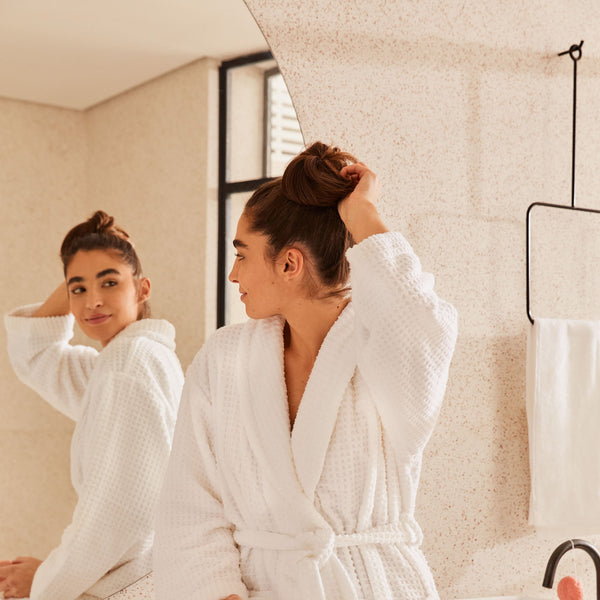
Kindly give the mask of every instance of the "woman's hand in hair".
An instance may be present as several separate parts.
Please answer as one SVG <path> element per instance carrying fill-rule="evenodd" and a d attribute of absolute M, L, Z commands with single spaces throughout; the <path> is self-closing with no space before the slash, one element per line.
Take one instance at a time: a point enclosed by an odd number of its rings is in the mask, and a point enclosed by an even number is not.
<path fill-rule="evenodd" d="M 357 244 L 371 235 L 387 232 L 388 230 L 378 213 L 375 204 L 379 195 L 380 187 L 378 179 L 375 173 L 362 163 L 356 163 L 345 166 L 340 172 L 341 175 L 351 179 L 356 182 L 355 190 L 338 203 L 338 211 L 342 220 L 352 235 Z"/>
<path fill-rule="evenodd" d="M 37 317 L 62 316 L 68 314 L 70 311 L 69 301 L 67 288 L 64 280 L 39 308 L 34 312 L 32 316 Z"/>

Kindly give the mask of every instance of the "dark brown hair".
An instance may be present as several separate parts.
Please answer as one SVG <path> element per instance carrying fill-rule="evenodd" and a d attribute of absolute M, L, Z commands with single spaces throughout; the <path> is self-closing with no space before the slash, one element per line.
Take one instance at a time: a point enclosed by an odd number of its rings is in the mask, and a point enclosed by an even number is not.
<path fill-rule="evenodd" d="M 285 169 L 283 176 L 265 184 L 257 189 L 245 205 L 244 214 L 248 217 L 251 229 L 267 236 L 272 258 L 276 257 L 285 247 L 299 243 L 308 250 L 320 283 L 342 293 L 349 277 L 349 266 L 344 253 L 354 242 L 339 215 L 337 206 L 356 186 L 351 179 L 341 176 L 339 171 L 346 165 L 357 162 L 353 156 L 334 147 L 316 141 L 293 159 Z"/>
<path fill-rule="evenodd" d="M 131 268 L 134 279 L 139 279 L 143 276 L 141 263 L 127 232 L 115 224 L 114 218 L 103 211 L 97 210 L 90 218 L 72 228 L 65 237 L 60 248 L 60 255 L 63 265 L 63 269 L 65 276 L 69 263 L 78 251 L 104 250 L 117 252 L 123 262 Z M 139 318 L 150 317 L 150 312 L 148 302 L 143 302 Z"/>

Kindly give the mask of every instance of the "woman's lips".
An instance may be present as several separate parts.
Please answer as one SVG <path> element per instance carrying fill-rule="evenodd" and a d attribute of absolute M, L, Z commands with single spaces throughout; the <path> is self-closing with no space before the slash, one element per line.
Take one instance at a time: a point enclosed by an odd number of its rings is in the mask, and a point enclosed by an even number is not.
<path fill-rule="evenodd" d="M 86 319 L 86 322 L 92 325 L 99 325 L 105 322 L 109 319 L 111 315 L 105 314 L 101 314 L 97 315 L 94 315 Z"/>

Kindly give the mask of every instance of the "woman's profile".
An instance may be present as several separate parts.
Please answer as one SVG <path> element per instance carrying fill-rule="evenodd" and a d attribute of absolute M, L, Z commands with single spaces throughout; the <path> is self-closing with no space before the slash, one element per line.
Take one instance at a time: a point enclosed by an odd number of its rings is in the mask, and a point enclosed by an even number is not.
<path fill-rule="evenodd" d="M 149 318 L 150 281 L 143 275 L 140 260 L 128 235 L 104 211 L 96 211 L 88 220 L 72 228 L 65 237 L 60 250 L 65 279 L 43 304 L 23 306 L 5 317 L 10 361 L 19 378 L 58 410 L 76 422 L 71 447 L 71 480 L 78 497 L 71 524 L 65 529 L 60 543 L 44 561 L 29 556 L 0 562 L 0 589 L 6 598 L 29 597 L 33 600 L 66 600 L 104 598 L 146 575 L 151 569 L 156 504 L 170 450 L 183 379 L 181 367 L 175 352 L 175 329 L 168 321 Z M 101 352 L 89 346 L 70 344 L 75 320 L 85 335 L 101 344 Z"/>
<path fill-rule="evenodd" d="M 250 321 L 218 330 L 201 349 L 187 374 L 173 447 L 158 512 L 154 575 L 157 600 L 247 598 L 279 600 L 437 599 L 434 581 L 420 548 L 422 533 L 413 515 L 423 450 L 432 433 L 443 397 L 456 337 L 456 311 L 433 292 L 433 276 L 422 272 L 419 260 L 402 234 L 388 231 L 374 204 L 380 191 L 375 173 L 347 153 L 318 142 L 293 159 L 282 177 L 260 187 L 246 204 L 233 242 L 237 253 L 229 278 L 237 286 Z"/>

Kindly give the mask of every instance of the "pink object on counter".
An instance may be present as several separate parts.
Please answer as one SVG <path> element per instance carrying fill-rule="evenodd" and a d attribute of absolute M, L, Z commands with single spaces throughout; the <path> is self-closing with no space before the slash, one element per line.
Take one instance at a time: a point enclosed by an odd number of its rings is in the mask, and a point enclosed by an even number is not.
<path fill-rule="evenodd" d="M 557 588 L 557 592 L 559 600 L 583 600 L 583 590 L 580 582 L 576 579 L 570 576 L 566 576 L 559 581 Z"/>

